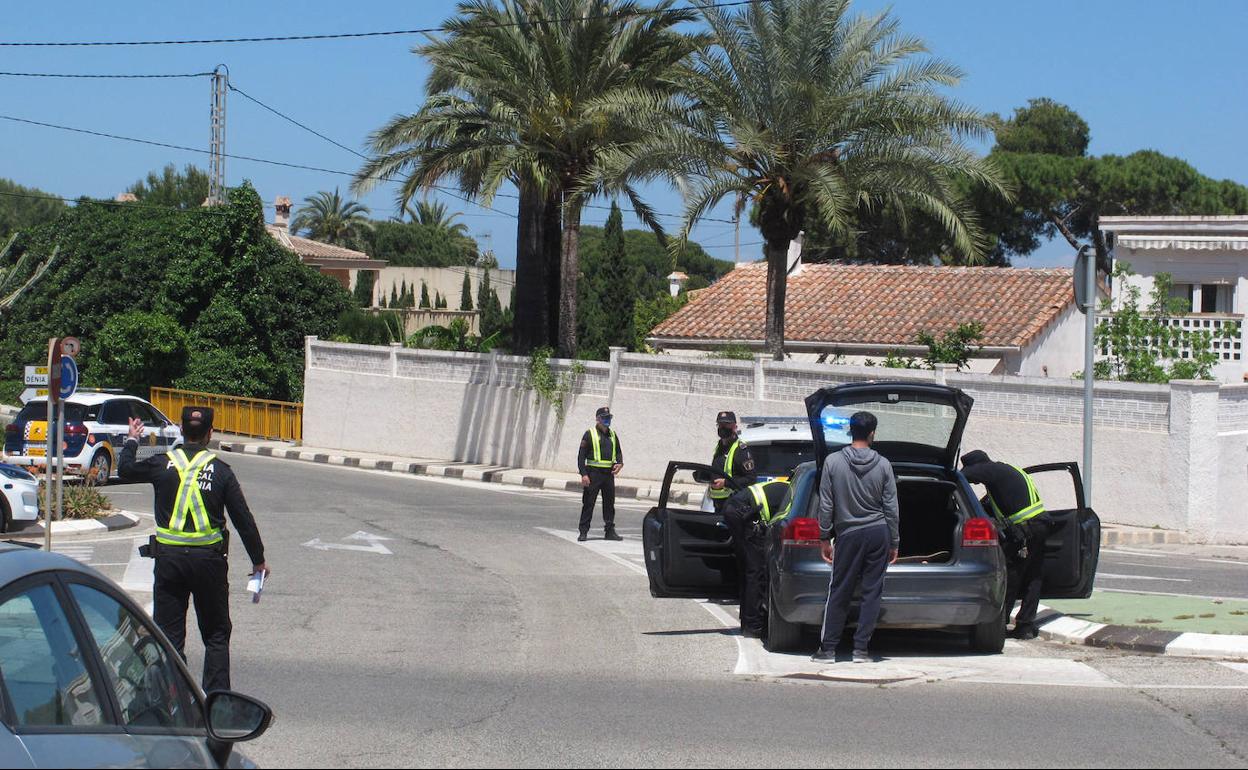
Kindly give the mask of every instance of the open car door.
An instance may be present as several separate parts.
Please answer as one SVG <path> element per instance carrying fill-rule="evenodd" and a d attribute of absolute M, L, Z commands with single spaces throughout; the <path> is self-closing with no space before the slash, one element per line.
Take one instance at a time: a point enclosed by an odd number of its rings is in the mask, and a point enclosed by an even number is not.
<path fill-rule="evenodd" d="M 1073 508 L 1052 508 L 1046 500 L 1046 512 L 1055 525 L 1046 541 L 1043 585 L 1041 599 L 1088 598 L 1092 591 L 1099 555 L 1101 532 L 1099 517 L 1087 506 L 1078 463 L 1067 462 L 1026 467 L 1024 471 L 1033 476 L 1041 489 L 1053 490 L 1055 484 L 1064 483 L 1056 479 L 1045 479 L 1044 474 L 1066 474 L 1073 485 Z"/>
<path fill-rule="evenodd" d="M 724 478 L 729 489 L 740 489 L 726 475 L 710 466 L 694 463 L 671 461 L 666 472 L 658 505 L 645 516 L 643 522 L 643 549 L 652 597 L 714 598 L 735 598 L 738 594 L 738 576 L 731 535 L 723 516 L 714 512 L 701 511 L 696 506 L 674 503 L 673 485 L 683 483 L 704 485 L 718 478 Z"/>

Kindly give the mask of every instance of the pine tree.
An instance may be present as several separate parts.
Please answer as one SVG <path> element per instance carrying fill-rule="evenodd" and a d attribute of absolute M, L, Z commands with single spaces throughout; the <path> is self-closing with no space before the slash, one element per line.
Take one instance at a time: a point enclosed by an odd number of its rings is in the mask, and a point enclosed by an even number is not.
<path fill-rule="evenodd" d="M 432 307 L 430 300 L 427 284 L 422 279 L 422 285 L 420 303 L 419 307 L 423 309 L 428 309 Z"/>
<path fill-rule="evenodd" d="M 465 272 L 462 285 L 460 311 L 471 311 L 474 309 L 472 299 L 470 278 L 468 272 Z"/>

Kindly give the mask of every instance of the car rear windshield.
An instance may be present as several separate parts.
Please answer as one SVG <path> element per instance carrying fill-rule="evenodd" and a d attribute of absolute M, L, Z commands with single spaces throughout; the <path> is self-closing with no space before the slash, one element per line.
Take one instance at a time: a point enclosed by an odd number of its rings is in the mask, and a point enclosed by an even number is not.
<path fill-rule="evenodd" d="M 47 401 L 33 401 L 26 404 L 15 418 L 15 422 L 41 421 L 47 419 Z M 65 408 L 65 417 L 67 422 L 83 422 L 87 410 L 85 405 L 76 403 L 66 403 Z"/>
<path fill-rule="evenodd" d="M 814 450 L 812 442 L 779 442 L 779 443 L 752 445 L 750 451 L 755 462 L 756 473 L 761 476 L 789 476 L 794 469 L 802 463 L 814 460 Z"/>

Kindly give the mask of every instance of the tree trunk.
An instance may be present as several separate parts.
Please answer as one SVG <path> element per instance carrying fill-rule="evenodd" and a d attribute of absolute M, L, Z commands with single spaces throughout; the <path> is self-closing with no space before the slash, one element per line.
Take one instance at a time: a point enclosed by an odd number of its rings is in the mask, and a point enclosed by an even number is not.
<path fill-rule="evenodd" d="M 547 195 L 542 227 L 543 257 L 546 268 L 546 296 L 545 331 L 542 346 L 557 348 L 559 337 L 559 308 L 560 302 L 562 235 L 562 202 L 561 195 L 557 190 Z"/>
<path fill-rule="evenodd" d="M 771 353 L 776 361 L 784 361 L 785 303 L 787 284 L 787 260 L 789 240 L 767 240 L 764 247 L 768 267 L 767 282 L 766 332 L 765 343 L 767 352 Z"/>
<path fill-rule="evenodd" d="M 561 270 L 558 347 L 560 357 L 570 359 L 575 358 L 578 347 L 577 333 L 578 319 L 579 241 L 583 201 L 577 198 L 572 200 L 566 200 L 563 206 L 563 223 L 560 266 Z"/>
<path fill-rule="evenodd" d="M 513 342 L 514 353 L 524 355 L 546 344 L 548 320 L 548 272 L 543 227 L 546 215 L 545 201 L 540 191 L 532 183 L 521 183 L 519 191 L 516 260 L 516 273 Z"/>

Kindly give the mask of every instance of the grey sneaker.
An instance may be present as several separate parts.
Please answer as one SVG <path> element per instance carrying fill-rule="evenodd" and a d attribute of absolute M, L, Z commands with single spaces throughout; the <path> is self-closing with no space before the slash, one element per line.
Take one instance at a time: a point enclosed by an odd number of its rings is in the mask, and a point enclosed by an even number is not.
<path fill-rule="evenodd" d="M 821 646 L 811 658 L 811 662 L 822 663 L 836 663 L 836 657 L 835 650 L 827 650 L 822 647 Z"/>
<path fill-rule="evenodd" d="M 875 659 L 869 652 L 861 650 L 856 650 L 853 652 L 852 659 L 853 663 L 866 663 L 875 662 Z"/>

